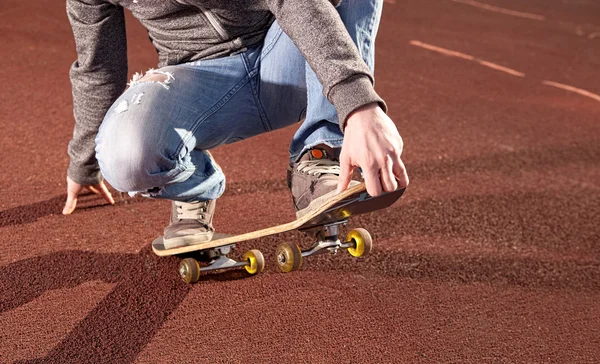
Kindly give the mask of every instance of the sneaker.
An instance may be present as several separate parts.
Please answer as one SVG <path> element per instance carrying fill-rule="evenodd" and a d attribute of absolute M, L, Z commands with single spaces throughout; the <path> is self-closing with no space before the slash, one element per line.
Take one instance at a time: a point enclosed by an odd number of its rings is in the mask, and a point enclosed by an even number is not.
<path fill-rule="evenodd" d="M 210 241 L 214 233 L 214 229 L 212 225 L 212 221 L 215 209 L 216 199 L 207 201 L 187 203 L 176 201 L 172 201 L 172 207 L 170 223 L 164 230 L 163 240 L 164 248 L 169 249 L 184 246 L 197 244 Z"/>
<path fill-rule="evenodd" d="M 300 159 L 297 163 L 292 163 L 288 168 L 287 178 L 288 186 L 291 191 L 297 218 L 301 218 L 313 210 L 321 205 L 327 200 L 336 194 L 340 171 L 339 160 L 336 158 L 334 149 L 327 147 L 316 147 L 307 151 Z M 360 183 L 354 175 L 349 187 Z"/>

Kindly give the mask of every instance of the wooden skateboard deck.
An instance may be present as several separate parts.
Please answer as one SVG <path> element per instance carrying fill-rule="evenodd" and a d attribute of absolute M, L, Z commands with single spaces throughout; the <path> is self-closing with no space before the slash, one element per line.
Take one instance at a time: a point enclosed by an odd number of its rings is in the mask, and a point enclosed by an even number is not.
<path fill-rule="evenodd" d="M 169 249 L 165 249 L 162 240 L 162 236 L 156 239 L 152 245 L 153 252 L 159 256 L 178 255 L 198 251 L 227 246 L 248 240 L 256 239 L 293 230 L 306 230 L 347 220 L 353 216 L 386 208 L 390 206 L 402 196 L 404 188 L 372 198 L 366 191 L 365 183 L 361 184 L 354 186 L 324 202 L 322 206 L 300 218 L 288 223 L 238 235 L 231 235 L 215 233 L 211 241 L 199 244 Z"/>

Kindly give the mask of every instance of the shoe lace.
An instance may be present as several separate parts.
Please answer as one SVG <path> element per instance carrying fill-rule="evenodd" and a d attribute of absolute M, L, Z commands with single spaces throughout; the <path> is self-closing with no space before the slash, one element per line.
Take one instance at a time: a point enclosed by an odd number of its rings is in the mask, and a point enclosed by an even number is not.
<path fill-rule="evenodd" d="M 326 159 L 320 160 L 313 160 L 301 161 L 297 166 L 297 171 L 310 175 L 319 176 L 322 174 L 331 174 L 340 175 L 340 169 L 339 162 Z"/>
<path fill-rule="evenodd" d="M 209 201 L 201 201 L 203 202 L 183 203 L 179 202 L 175 202 L 177 209 L 177 218 L 180 220 L 188 219 L 197 220 L 205 220 Z"/>

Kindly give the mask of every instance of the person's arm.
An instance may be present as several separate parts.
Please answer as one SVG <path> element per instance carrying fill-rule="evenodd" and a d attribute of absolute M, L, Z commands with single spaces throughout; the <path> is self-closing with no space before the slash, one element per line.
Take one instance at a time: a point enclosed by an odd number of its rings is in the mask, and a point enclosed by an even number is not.
<path fill-rule="evenodd" d="M 400 157 L 403 149 L 403 142 L 394 123 L 386 114 L 387 108 L 383 100 L 378 96 L 373 87 L 373 77 L 358 51 L 333 5 L 327 0 L 269 0 L 269 6 L 282 28 L 294 42 L 318 77 L 323 87 L 323 93 L 336 108 L 341 129 L 345 133 L 340 159 L 341 168 L 338 192 L 342 191 L 348 187 L 354 167 L 361 167 L 369 195 L 374 196 L 408 186 L 409 182 L 405 167 Z"/>
<path fill-rule="evenodd" d="M 68 190 L 68 197 L 63 213 L 68 214 L 74 210 L 79 192 L 85 187 L 91 186 L 90 190 L 100 192 L 108 202 L 115 203 L 104 186 L 95 154 L 95 137 L 106 112 L 124 90 L 127 82 L 127 55 L 124 12 L 122 8 L 102 0 L 67 0 L 66 4 L 67 14 L 73 31 L 76 47 L 77 59 L 70 68 L 70 79 L 72 84 L 73 106 L 75 124 L 72 138 L 68 147 L 70 162 L 67 172 Z"/>

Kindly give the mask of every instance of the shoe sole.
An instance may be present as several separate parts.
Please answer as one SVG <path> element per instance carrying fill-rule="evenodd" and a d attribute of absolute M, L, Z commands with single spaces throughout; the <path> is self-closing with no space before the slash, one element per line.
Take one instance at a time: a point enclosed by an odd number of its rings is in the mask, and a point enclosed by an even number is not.
<path fill-rule="evenodd" d="M 209 233 L 205 233 L 185 236 L 166 239 L 165 240 L 163 236 L 163 244 L 166 249 L 171 249 L 186 246 L 198 245 L 203 243 L 210 242 L 215 232 L 211 232 Z"/>

